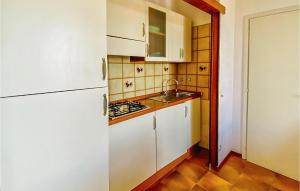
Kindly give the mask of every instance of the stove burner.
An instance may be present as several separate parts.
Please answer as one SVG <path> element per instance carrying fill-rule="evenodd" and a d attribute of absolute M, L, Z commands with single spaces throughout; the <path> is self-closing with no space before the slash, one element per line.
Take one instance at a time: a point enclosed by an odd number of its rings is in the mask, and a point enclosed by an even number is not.
<path fill-rule="evenodd" d="M 138 102 L 132 102 L 126 101 L 124 102 L 114 103 L 110 103 L 109 106 L 109 118 L 111 119 L 115 119 L 120 117 L 126 115 L 139 111 L 149 108 L 146 106 L 145 106 Z"/>

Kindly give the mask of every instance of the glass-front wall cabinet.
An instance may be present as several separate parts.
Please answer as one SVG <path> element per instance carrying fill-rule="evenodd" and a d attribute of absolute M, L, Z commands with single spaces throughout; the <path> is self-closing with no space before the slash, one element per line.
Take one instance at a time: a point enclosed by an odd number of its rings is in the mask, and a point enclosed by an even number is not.
<path fill-rule="evenodd" d="M 166 59 L 167 55 L 166 46 L 167 41 L 166 36 L 166 12 L 150 7 L 148 7 L 148 33 L 147 56 L 147 60 L 150 60 L 157 61 Z"/>

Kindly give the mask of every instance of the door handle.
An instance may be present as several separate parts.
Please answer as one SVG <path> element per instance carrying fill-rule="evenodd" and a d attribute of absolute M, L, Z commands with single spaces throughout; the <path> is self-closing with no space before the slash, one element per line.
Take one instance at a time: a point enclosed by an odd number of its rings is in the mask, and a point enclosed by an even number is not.
<path fill-rule="evenodd" d="M 185 117 L 187 117 L 188 113 L 188 109 L 186 105 L 185 107 Z"/>
<path fill-rule="evenodd" d="M 106 116 L 107 114 L 108 104 L 107 100 L 107 96 L 105 93 L 103 96 L 103 116 Z"/>
<path fill-rule="evenodd" d="M 102 79 L 105 80 L 106 80 L 106 78 L 107 70 L 106 72 L 107 68 L 106 60 L 103 56 L 102 61 Z"/>
<path fill-rule="evenodd" d="M 182 58 L 184 58 L 184 49 L 182 47 Z"/>

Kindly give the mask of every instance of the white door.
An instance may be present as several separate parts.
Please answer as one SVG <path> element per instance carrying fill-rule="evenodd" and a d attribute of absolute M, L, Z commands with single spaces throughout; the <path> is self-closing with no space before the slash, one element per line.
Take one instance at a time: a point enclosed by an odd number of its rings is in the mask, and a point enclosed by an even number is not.
<path fill-rule="evenodd" d="M 92 89 L 88 90 L 45 94 L 1 99 L 2 106 L 1 111 L 2 144 L 1 153 L 2 159 L 1 163 L 2 189 L 6 191 L 86 191 L 108 191 L 108 126 L 107 124 L 108 118 L 103 116 L 103 109 L 104 95 L 108 89 Z"/>
<path fill-rule="evenodd" d="M 107 35 L 115 37 L 120 37 L 145 42 L 145 33 L 146 35 L 145 26 L 145 0 L 107 0 L 107 14 L 108 22 Z"/>
<path fill-rule="evenodd" d="M 197 143 L 199 143 L 201 138 L 201 106 L 200 102 L 201 102 L 200 98 L 198 98 L 186 102 L 186 114 L 187 132 L 187 143 L 188 149 Z"/>
<path fill-rule="evenodd" d="M 110 147 L 110 191 L 131 190 L 148 178 L 156 172 L 156 139 L 154 125 L 154 113 L 150 113 L 130 120 L 113 125 L 109 127 Z"/>
<path fill-rule="evenodd" d="M 295 11 L 289 11 L 250 19 L 249 62 L 249 78 L 248 111 L 247 134 L 247 159 L 252 162 L 294 179 L 300 180 L 299 167 L 299 154 L 300 149 L 299 144 L 299 96 L 300 92 L 299 67 L 299 10 Z"/>
<path fill-rule="evenodd" d="M 176 159 L 182 155 L 186 152 L 187 140 L 187 130 L 185 120 L 185 103 L 159 110 L 156 113 L 156 122 L 157 144 L 157 170 L 162 168 Z"/>
<path fill-rule="evenodd" d="M 105 87 L 107 83 L 102 73 L 106 71 L 106 0 L 46 0 L 42 1 L 32 0 L 26 0 L 26 4 L 23 0 L 2 0 L 1 12 L 2 16 L 1 24 L 2 40 L 1 44 L 2 54 L 1 70 L 2 74 L 2 81 L 1 86 L 2 90 L 1 97 L 45 92 L 98 87 Z"/>

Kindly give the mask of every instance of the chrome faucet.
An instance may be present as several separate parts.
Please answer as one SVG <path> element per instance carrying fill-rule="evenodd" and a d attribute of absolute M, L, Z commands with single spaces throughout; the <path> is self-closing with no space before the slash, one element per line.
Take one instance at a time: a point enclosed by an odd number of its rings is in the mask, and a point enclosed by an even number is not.
<path fill-rule="evenodd" d="M 169 79 L 167 80 L 166 81 L 166 89 L 167 90 L 163 91 L 165 96 L 168 96 L 169 93 L 168 88 L 168 83 L 171 81 L 175 81 L 176 83 L 176 94 L 178 91 L 178 87 L 179 83 L 178 80 L 174 79 Z"/>

